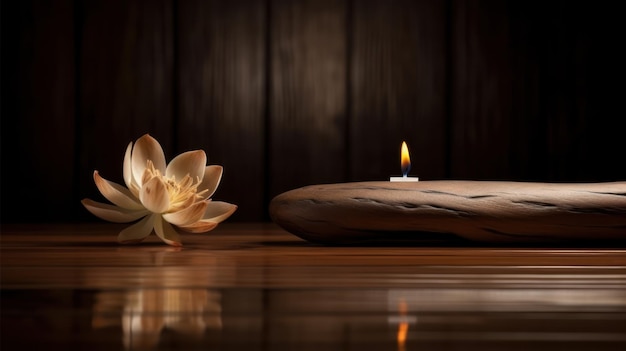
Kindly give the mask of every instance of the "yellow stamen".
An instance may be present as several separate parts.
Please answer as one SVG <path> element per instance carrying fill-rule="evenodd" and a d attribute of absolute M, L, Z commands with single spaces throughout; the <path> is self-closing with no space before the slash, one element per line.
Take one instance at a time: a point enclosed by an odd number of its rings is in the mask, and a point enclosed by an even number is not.
<path fill-rule="evenodd" d="M 169 177 L 165 177 L 157 168 L 156 170 L 153 163 L 151 160 L 147 160 L 147 166 L 142 178 L 142 182 L 144 183 L 154 177 L 159 177 L 166 186 L 170 200 L 170 208 L 165 212 L 175 212 L 191 205 L 197 201 L 203 200 L 208 192 L 207 189 L 198 192 L 198 186 L 202 183 L 198 176 L 195 181 L 189 174 L 185 175 L 180 182 L 176 180 L 175 176 Z"/>

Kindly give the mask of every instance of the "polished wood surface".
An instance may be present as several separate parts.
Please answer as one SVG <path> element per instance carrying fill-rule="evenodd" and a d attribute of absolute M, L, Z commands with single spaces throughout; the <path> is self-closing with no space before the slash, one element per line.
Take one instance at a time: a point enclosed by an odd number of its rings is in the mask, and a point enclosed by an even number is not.
<path fill-rule="evenodd" d="M 269 223 L 225 223 L 209 234 L 184 236 L 182 249 L 166 246 L 153 237 L 140 245 L 124 246 L 114 242 L 121 225 L 104 223 L 61 225 L 3 225 L 1 239 L 1 350 L 43 349 L 84 350 L 285 350 L 421 350 L 490 350 L 513 349 L 622 350 L 626 345 L 626 247 L 465 247 L 411 246 L 389 243 L 382 246 L 318 246 L 302 240 Z"/>

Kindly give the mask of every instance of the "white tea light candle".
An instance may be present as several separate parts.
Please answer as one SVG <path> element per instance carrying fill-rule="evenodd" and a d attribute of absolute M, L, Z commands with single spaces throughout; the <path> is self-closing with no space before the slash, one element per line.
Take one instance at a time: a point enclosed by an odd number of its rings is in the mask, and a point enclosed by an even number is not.
<path fill-rule="evenodd" d="M 401 168 L 403 176 L 401 177 L 390 177 L 390 182 L 418 182 L 420 178 L 416 177 L 407 177 L 411 167 L 410 158 L 409 154 L 408 147 L 404 140 L 401 147 Z"/>

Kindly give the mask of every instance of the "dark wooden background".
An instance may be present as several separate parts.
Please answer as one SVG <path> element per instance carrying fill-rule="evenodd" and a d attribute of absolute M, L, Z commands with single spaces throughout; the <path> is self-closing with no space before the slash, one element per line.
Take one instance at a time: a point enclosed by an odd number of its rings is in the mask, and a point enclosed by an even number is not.
<path fill-rule="evenodd" d="M 400 141 L 407 140 L 412 153 L 413 175 L 426 179 L 492 179 L 542 181 L 605 181 L 626 179 L 624 117 L 624 29 L 618 1 L 393 0 L 240 0 L 218 1 L 190 0 L 27 0 L 2 2 L 2 138 L 2 222 L 93 220 L 78 202 L 84 197 L 101 199 L 91 177 L 95 168 L 109 180 L 122 182 L 122 158 L 127 143 L 148 132 L 160 141 L 168 159 L 183 151 L 199 148 L 206 150 L 211 164 L 222 164 L 226 171 L 215 198 L 240 205 L 232 221 L 267 220 L 267 203 L 278 193 L 307 184 L 384 179 L 399 174 Z"/>

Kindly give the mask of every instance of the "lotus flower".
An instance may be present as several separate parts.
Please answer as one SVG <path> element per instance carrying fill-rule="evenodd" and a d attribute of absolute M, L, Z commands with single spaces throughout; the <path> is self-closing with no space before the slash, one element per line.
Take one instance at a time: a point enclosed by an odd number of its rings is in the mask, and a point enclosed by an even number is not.
<path fill-rule="evenodd" d="M 82 203 L 91 213 L 100 218 L 111 222 L 124 223 L 140 220 L 119 233 L 118 239 L 119 243 L 131 243 L 143 241 L 154 229 L 157 236 L 169 245 L 182 246 L 178 231 L 201 233 L 210 231 L 227 218 L 237 209 L 236 205 L 210 199 L 220 182 L 223 170 L 222 166 L 214 165 L 206 166 L 206 154 L 203 150 L 188 151 L 177 156 L 167 165 L 162 148 L 156 139 L 147 134 L 138 139 L 134 145 L 130 142 L 125 153 L 123 167 L 123 175 L 127 188 L 102 178 L 96 169 L 93 174 L 95 183 L 102 195 L 115 205 L 96 202 L 90 199 L 83 199 Z"/>

